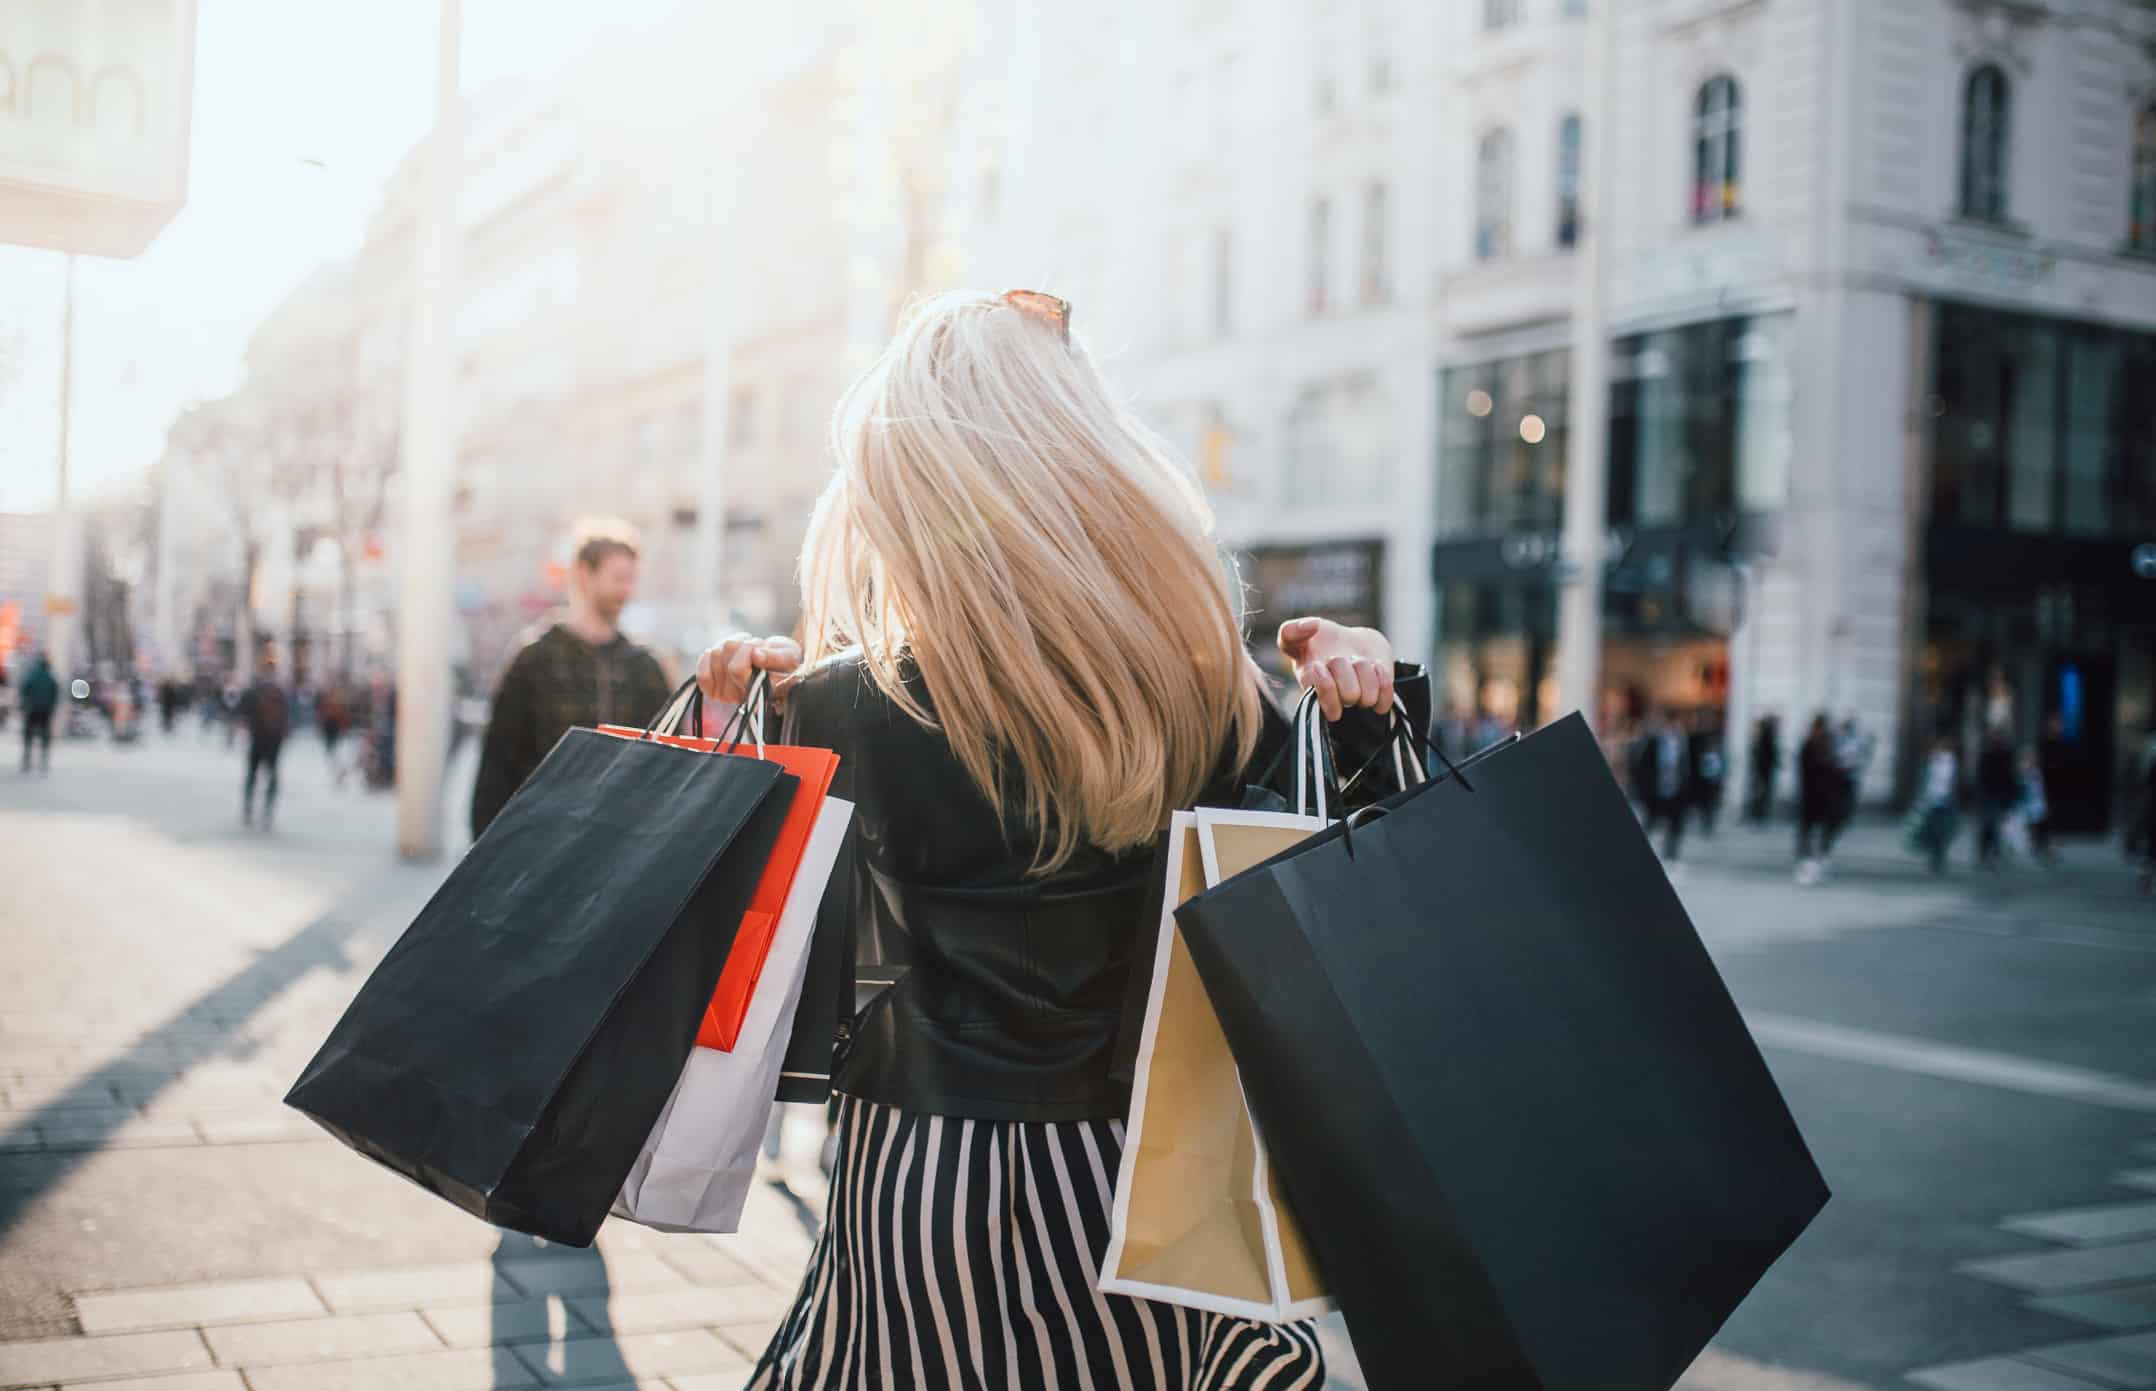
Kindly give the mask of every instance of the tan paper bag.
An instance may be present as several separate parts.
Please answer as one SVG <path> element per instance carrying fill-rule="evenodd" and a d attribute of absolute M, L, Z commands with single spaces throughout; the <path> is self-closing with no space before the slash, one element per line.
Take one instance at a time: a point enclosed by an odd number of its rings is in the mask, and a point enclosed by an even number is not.
<path fill-rule="evenodd" d="M 1325 825 L 1319 817 L 1203 809 L 1173 814 L 1165 866 L 1167 889 L 1137 1061 L 1133 1098 L 1100 1283 L 1102 1290 L 1247 1318 L 1284 1321 L 1317 1316 L 1334 1307 L 1273 1178 L 1223 1033 L 1173 921 L 1173 908 L 1206 888 L 1286 848 Z"/>

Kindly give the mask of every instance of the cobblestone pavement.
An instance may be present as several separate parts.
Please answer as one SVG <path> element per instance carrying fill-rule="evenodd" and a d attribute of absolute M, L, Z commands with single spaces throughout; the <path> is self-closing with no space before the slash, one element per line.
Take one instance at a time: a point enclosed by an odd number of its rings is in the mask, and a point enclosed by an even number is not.
<path fill-rule="evenodd" d="M 611 1222 L 590 1253 L 503 1235 L 355 1157 L 277 1101 L 365 973 L 439 881 L 440 868 L 394 860 L 390 802 L 332 788 L 316 745 L 294 741 L 275 832 L 240 827 L 237 752 L 192 732 L 131 747 L 63 743 L 51 779 L 0 780 L 0 1388 L 190 1391 L 445 1390 L 565 1386 L 717 1391 L 738 1386 L 798 1279 L 819 1197 L 815 1108 L 792 1108 L 786 1188 L 760 1187 L 738 1237 L 675 1237 Z M 1917 1385 L 1950 1391 L 2156 1387 L 2156 918 L 2113 855 L 2083 846 L 2058 874 L 1929 880 L 1881 828 L 1855 836 L 1826 885 L 1799 891 L 1789 881 L 1783 836 L 1730 831 L 1696 848 L 1681 887 L 1837 1190 L 1836 1201 L 1685 1379 L 1694 1391 L 1819 1391 Z M 1344 1331 L 1334 1322 L 1335 1386 L 1360 1386 Z"/>

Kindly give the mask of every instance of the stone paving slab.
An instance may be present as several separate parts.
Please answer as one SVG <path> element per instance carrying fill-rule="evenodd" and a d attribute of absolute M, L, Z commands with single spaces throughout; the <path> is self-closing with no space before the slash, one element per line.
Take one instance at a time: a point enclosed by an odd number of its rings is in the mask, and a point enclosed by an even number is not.
<path fill-rule="evenodd" d="M 761 1272 L 718 1250 L 703 1245 L 684 1245 L 677 1249 L 664 1250 L 660 1257 L 698 1285 L 727 1285 L 764 1283 L 766 1278 Z"/>
<path fill-rule="evenodd" d="M 2059 1242 L 2084 1245 L 2127 1241 L 2156 1235 L 2156 1200 L 2079 1207 L 2010 1217 L 1999 1224 L 2003 1229 Z"/>
<path fill-rule="evenodd" d="M 668 1379 L 672 1391 L 743 1391 L 752 1372 L 753 1367 L 746 1367 L 738 1370 L 674 1376 Z"/>
<path fill-rule="evenodd" d="M 471 1302 L 515 1303 L 526 1299 L 526 1293 L 500 1277 L 491 1262 L 469 1263 L 313 1276 L 312 1282 L 333 1311 L 354 1312 L 383 1309 L 415 1309 L 440 1303 Z"/>
<path fill-rule="evenodd" d="M 191 1330 L 119 1334 L 9 1342 L 0 1342 L 0 1387 L 42 1386 L 62 1382 L 206 1369 L 212 1364 L 209 1349 L 199 1334 Z"/>
<path fill-rule="evenodd" d="M 589 1331 L 564 1304 L 542 1298 L 522 1302 L 431 1307 L 421 1311 L 421 1315 L 441 1339 L 451 1347 L 478 1347 L 527 1341 L 543 1341 L 566 1334 Z"/>
<path fill-rule="evenodd" d="M 2011 1358 L 1988 1358 L 1920 1369 L 1906 1374 L 1906 1380 L 1934 1391 L 2111 1391 L 2104 1384 L 2052 1371 Z"/>
<path fill-rule="evenodd" d="M 153 1377 L 66 1383 L 59 1391 L 248 1391 L 241 1374 L 232 1370 L 215 1370 Z"/>
<path fill-rule="evenodd" d="M 202 1138 L 191 1123 L 184 1120 L 150 1118 L 145 1116 L 132 1118 L 115 1125 L 69 1119 L 41 1119 L 35 1127 L 46 1149 L 94 1149 L 186 1146 L 200 1145 Z"/>
<path fill-rule="evenodd" d="M 2039 1298 L 2026 1301 L 2027 1306 L 2040 1311 L 2074 1319 L 2113 1331 L 2128 1331 L 2156 1327 L 2156 1284 L 2109 1288 L 2101 1291 Z"/>
<path fill-rule="evenodd" d="M 2112 1182 L 2127 1187 L 2156 1192 L 2156 1167 L 2146 1167 L 2122 1171 L 2113 1175 Z"/>
<path fill-rule="evenodd" d="M 2156 1332 L 2071 1342 L 2026 1349 L 2021 1355 L 2029 1360 L 2112 1386 L 2130 1388 L 2156 1386 Z"/>
<path fill-rule="evenodd" d="M 752 1363 L 762 1355 L 777 1333 L 785 1311 L 781 1310 L 780 1316 L 763 1318 L 743 1323 L 731 1323 L 713 1329 L 720 1337 L 741 1351 Z"/>
<path fill-rule="evenodd" d="M 769 1320 L 784 1312 L 790 1303 L 789 1296 L 758 1283 L 715 1288 L 704 1287 L 614 1296 L 608 1299 L 572 1298 L 567 1303 L 576 1315 L 593 1329 L 618 1335 Z"/>
<path fill-rule="evenodd" d="M 333 1142 L 333 1138 L 311 1121 L 299 1116 L 282 1117 L 265 1116 L 197 1119 L 191 1123 L 205 1144 L 223 1144 Z"/>
<path fill-rule="evenodd" d="M 506 1349 L 445 1350 L 383 1357 L 340 1363 L 321 1363 L 249 1370 L 245 1376 L 251 1391 L 501 1391 L 538 1385 L 538 1378 Z"/>
<path fill-rule="evenodd" d="M 740 1351 L 706 1329 L 638 1334 L 610 1338 L 598 1334 L 588 1338 L 568 1338 L 544 1347 L 520 1346 L 513 1351 L 545 1386 L 572 1385 L 592 1378 L 578 1367 L 586 1352 L 596 1359 L 617 1360 L 634 1378 L 667 1377 L 675 1374 L 729 1370 L 747 1363 Z"/>
<path fill-rule="evenodd" d="M 2156 1280 L 2156 1240 L 1989 1259 L 1964 1263 L 1956 1267 L 1958 1271 L 2034 1293 L 2048 1294 L 2137 1281 Z"/>
<path fill-rule="evenodd" d="M 316 1316 L 328 1312 L 319 1297 L 305 1281 L 296 1279 L 260 1279 L 196 1285 L 78 1294 L 74 1298 L 77 1319 L 86 1334 L 192 1327 L 205 1324 L 254 1323 L 269 1319 Z"/>
<path fill-rule="evenodd" d="M 523 1260 L 500 1263 L 499 1270 L 527 1297 L 553 1294 L 565 1297 L 607 1290 L 618 1292 L 682 1288 L 688 1283 L 682 1273 L 655 1256 L 629 1253 L 605 1262 L 593 1258 Z"/>
<path fill-rule="evenodd" d="M 349 1315 L 293 1321 L 204 1328 L 202 1332 L 219 1365 L 248 1368 L 307 1362 L 334 1361 L 439 1349 L 445 1343 L 416 1312 L 396 1312 Z"/>

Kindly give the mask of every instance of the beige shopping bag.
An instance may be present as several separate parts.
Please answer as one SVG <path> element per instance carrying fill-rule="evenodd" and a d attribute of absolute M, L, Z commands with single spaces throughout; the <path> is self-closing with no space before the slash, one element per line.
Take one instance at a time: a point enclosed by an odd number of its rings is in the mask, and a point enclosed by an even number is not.
<path fill-rule="evenodd" d="M 1208 887 L 1286 848 L 1324 825 L 1318 817 L 1202 809 L 1174 814 L 1165 863 L 1167 885 L 1135 1075 L 1134 1092 L 1100 1284 L 1103 1290 L 1237 1316 L 1277 1321 L 1311 1317 L 1333 1308 L 1299 1231 L 1281 1197 L 1244 1099 L 1236 1064 L 1172 917 L 1174 907 Z"/>

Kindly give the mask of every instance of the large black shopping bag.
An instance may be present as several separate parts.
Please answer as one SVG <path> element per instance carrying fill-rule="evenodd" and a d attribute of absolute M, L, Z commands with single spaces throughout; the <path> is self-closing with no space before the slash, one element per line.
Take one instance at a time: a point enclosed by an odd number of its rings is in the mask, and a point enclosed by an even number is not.
<path fill-rule="evenodd" d="M 580 1246 L 590 1244 L 675 1085 L 797 783 L 776 764 L 572 729 L 551 751 L 372 974 L 285 1099 L 353 1148 L 493 1224 Z"/>
<path fill-rule="evenodd" d="M 1823 1206 L 1828 1192 L 1762 1059 L 1585 724 L 1575 715 L 1477 763 L 1470 777 L 1434 780 L 1186 902 L 1176 917 L 1236 1057 L 1253 1112 L 1374 1388 L 1457 1386 L 1610 1391 L 1671 1387 L 1751 1288 Z"/>

